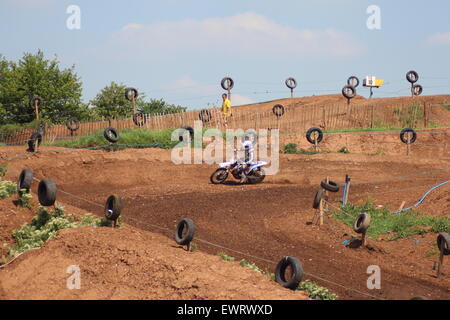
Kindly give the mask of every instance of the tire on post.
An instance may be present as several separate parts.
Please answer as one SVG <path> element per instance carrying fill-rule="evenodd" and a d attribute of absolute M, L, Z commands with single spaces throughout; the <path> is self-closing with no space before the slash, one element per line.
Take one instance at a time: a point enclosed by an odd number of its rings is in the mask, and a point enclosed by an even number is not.
<path fill-rule="evenodd" d="M 285 111 L 285 110 L 284 106 L 280 104 L 275 104 L 277 105 L 273 106 L 272 111 L 275 116 L 280 117 L 284 115 Z"/>
<path fill-rule="evenodd" d="M 417 134 L 415 130 L 411 128 L 406 128 L 401 131 L 400 136 L 401 141 L 405 144 L 411 144 L 415 143 L 415 142 L 417 138 Z M 407 134 L 412 134 L 412 136 L 408 143 L 408 139 L 406 137 Z"/>
<path fill-rule="evenodd" d="M 419 76 L 417 72 L 412 70 L 408 72 L 407 71 L 406 77 L 407 81 L 411 83 L 412 84 L 416 83 L 419 79 Z"/>
<path fill-rule="evenodd" d="M 120 136 L 117 130 L 111 127 L 109 127 L 104 130 L 104 138 L 108 141 L 112 143 L 115 143 L 119 141 L 120 137 Z"/>
<path fill-rule="evenodd" d="M 423 88 L 422 86 L 418 84 L 414 84 L 412 88 L 412 89 L 414 96 L 420 96 L 423 92 Z"/>
<path fill-rule="evenodd" d="M 147 119 L 144 113 L 140 111 L 133 114 L 133 122 L 135 125 L 140 127 L 147 123 Z"/>
<path fill-rule="evenodd" d="M 286 79 L 285 83 L 288 88 L 293 90 L 294 89 L 297 87 L 297 82 L 294 77 L 290 77 Z"/>
<path fill-rule="evenodd" d="M 122 208 L 123 208 L 123 204 L 122 200 L 119 196 L 115 195 L 112 195 L 107 198 L 105 205 L 104 212 L 106 219 L 113 221 L 117 220 L 121 214 Z"/>
<path fill-rule="evenodd" d="M 359 78 L 355 76 L 350 76 L 352 77 L 349 77 L 347 81 L 347 85 L 353 87 L 353 88 L 357 88 L 359 86 L 360 82 Z"/>
<path fill-rule="evenodd" d="M 323 139 L 323 131 L 319 128 L 311 128 L 307 131 L 306 135 L 306 139 L 307 139 L 309 143 L 313 144 L 313 145 L 317 143 L 317 144 L 321 142 Z M 317 140 L 314 140 L 312 137 L 315 132 L 319 133 L 318 134 Z"/>
<path fill-rule="evenodd" d="M 126 88 L 125 91 L 125 98 L 130 101 L 136 100 L 138 96 L 138 92 L 137 89 L 133 88 Z"/>
<path fill-rule="evenodd" d="M 182 142 L 184 141 L 184 138 L 186 131 L 189 133 L 189 138 L 188 142 L 192 141 L 192 140 L 194 136 L 194 129 L 192 127 L 188 126 L 183 126 L 179 129 L 177 130 L 181 131 L 179 133 L 179 141 Z"/>
<path fill-rule="evenodd" d="M 353 99 L 356 95 L 356 91 L 355 87 L 348 85 L 347 85 L 343 87 L 342 91 L 342 95 L 346 98 L 350 100 L 351 99 Z"/>
<path fill-rule="evenodd" d="M 37 102 L 37 106 L 40 107 L 42 105 L 43 101 L 44 100 L 40 97 L 38 96 L 34 96 L 30 99 L 30 103 L 33 108 L 36 104 Z"/>
<path fill-rule="evenodd" d="M 178 222 L 178 223 L 175 230 L 174 237 L 176 243 L 183 246 L 184 245 L 189 245 L 190 243 L 193 239 L 195 235 L 195 225 L 192 219 L 188 218 L 185 218 Z M 186 232 L 184 234 L 184 232 L 186 228 Z"/>
<path fill-rule="evenodd" d="M 229 90 L 233 89 L 234 85 L 234 81 L 233 79 L 229 77 L 226 77 L 221 80 L 221 86 L 223 89 L 228 91 Z"/>
<path fill-rule="evenodd" d="M 437 245 L 441 253 L 442 251 L 443 255 L 450 255 L 450 238 L 449 234 L 445 233 L 439 233 L 438 237 L 437 238 Z"/>
<path fill-rule="evenodd" d="M 324 194 L 324 190 L 322 188 L 318 190 L 314 198 L 312 207 L 314 208 L 312 209 L 318 209 L 320 205 L 320 203 L 323 198 Z"/>
<path fill-rule="evenodd" d="M 199 121 L 200 119 L 203 123 L 207 123 L 211 121 L 212 117 L 212 116 L 209 110 L 205 109 L 202 109 L 199 113 Z"/>
<path fill-rule="evenodd" d="M 357 217 L 354 224 L 354 231 L 357 233 L 361 234 L 365 233 L 368 229 L 370 225 L 371 218 L 369 214 L 365 213 L 362 213 L 357 216 Z"/>
<path fill-rule="evenodd" d="M 76 131 L 78 130 L 80 126 L 80 122 L 77 118 L 73 117 L 71 118 L 69 118 L 66 123 L 67 128 L 72 132 Z"/>
<path fill-rule="evenodd" d="M 22 190 L 26 190 L 27 193 L 30 192 L 33 180 L 33 173 L 31 169 L 25 169 L 20 173 L 17 185 L 17 190 L 20 197 L 22 194 Z"/>
<path fill-rule="evenodd" d="M 336 182 L 329 180 L 327 183 L 326 179 L 321 181 L 321 187 L 326 190 L 331 192 L 335 193 L 339 191 L 339 186 Z"/>
<path fill-rule="evenodd" d="M 53 206 L 56 200 L 57 187 L 55 183 L 50 179 L 44 179 L 42 180 L 41 180 L 38 186 L 38 195 L 39 203 L 43 206 Z"/>
<path fill-rule="evenodd" d="M 29 147 L 28 151 L 33 152 L 37 151 L 35 149 L 36 140 L 38 144 L 38 146 L 41 144 L 42 140 L 42 135 L 38 133 L 33 133 L 28 140 L 28 147 Z"/>
<path fill-rule="evenodd" d="M 302 263 L 298 259 L 294 257 L 286 256 L 280 260 L 276 267 L 275 272 L 275 279 L 277 283 L 284 287 L 292 290 L 296 290 L 304 275 L 303 267 Z M 291 270 L 291 277 L 288 279 L 286 276 L 286 271 L 289 267 Z"/>

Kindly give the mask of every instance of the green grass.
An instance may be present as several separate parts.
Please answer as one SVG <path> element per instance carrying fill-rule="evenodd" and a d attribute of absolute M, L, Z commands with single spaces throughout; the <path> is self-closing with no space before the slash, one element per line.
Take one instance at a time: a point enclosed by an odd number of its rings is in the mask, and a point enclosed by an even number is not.
<path fill-rule="evenodd" d="M 383 240 L 391 241 L 403 238 L 407 238 L 416 235 L 423 235 L 427 233 L 450 232 L 450 217 L 435 217 L 421 216 L 419 212 L 415 211 L 406 211 L 399 214 L 393 213 L 384 208 L 375 208 L 373 202 L 369 201 L 364 206 L 355 206 L 351 204 L 342 207 L 340 211 L 336 211 L 333 216 L 338 220 L 346 224 L 352 228 L 356 218 L 360 213 L 365 212 L 371 216 L 371 221 L 370 226 L 366 235 L 375 240 L 381 235 L 390 235 Z"/>
<path fill-rule="evenodd" d="M 109 142 L 103 137 L 103 130 L 72 140 L 61 140 L 44 144 L 45 145 L 50 146 L 74 148 L 103 148 L 107 149 L 112 148 L 115 150 L 129 148 L 138 148 L 155 147 L 167 149 L 175 147 L 180 141 L 171 141 L 171 137 L 173 130 L 168 129 L 164 130 L 154 130 L 132 129 L 119 130 L 120 139 L 117 143 L 110 146 Z"/>
<path fill-rule="evenodd" d="M 17 193 L 17 184 L 13 182 L 5 180 L 1 180 L 0 183 L 0 199 L 4 199 L 9 197 L 13 194 Z"/>
<path fill-rule="evenodd" d="M 302 149 L 298 150 L 297 148 L 297 144 L 291 143 L 287 144 L 286 144 L 281 152 L 285 154 L 296 154 L 313 155 L 321 153 L 320 151 L 310 151 Z M 324 153 L 323 151 L 322 153 Z"/>
<path fill-rule="evenodd" d="M 19 229 L 12 232 L 13 237 L 16 241 L 16 245 L 9 248 L 9 256 L 12 258 L 21 253 L 31 249 L 40 247 L 48 240 L 55 237 L 58 230 L 70 228 L 74 228 L 84 226 L 105 226 L 109 224 L 107 221 L 95 217 L 89 214 L 86 215 L 77 221 L 72 215 L 65 215 L 63 207 L 57 207 L 53 213 L 43 207 L 39 207 L 37 215 L 32 220 L 31 224 L 25 224 Z"/>

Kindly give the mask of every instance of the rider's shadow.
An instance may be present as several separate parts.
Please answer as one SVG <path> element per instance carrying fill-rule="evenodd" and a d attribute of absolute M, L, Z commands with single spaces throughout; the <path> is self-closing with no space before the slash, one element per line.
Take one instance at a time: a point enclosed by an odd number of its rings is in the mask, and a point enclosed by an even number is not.
<path fill-rule="evenodd" d="M 222 183 L 222 185 L 231 186 L 242 186 L 243 184 L 237 181 L 226 181 Z"/>

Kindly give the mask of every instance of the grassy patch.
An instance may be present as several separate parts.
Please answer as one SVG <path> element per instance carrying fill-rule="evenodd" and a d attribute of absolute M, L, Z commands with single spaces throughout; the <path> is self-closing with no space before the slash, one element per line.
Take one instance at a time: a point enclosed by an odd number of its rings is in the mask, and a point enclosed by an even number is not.
<path fill-rule="evenodd" d="M 81 220 L 76 221 L 74 217 L 70 215 L 65 215 L 63 207 L 57 207 L 55 211 L 51 212 L 43 207 L 39 207 L 37 215 L 32 220 L 31 224 L 25 224 L 20 229 L 13 231 L 12 235 L 16 242 L 16 246 L 9 247 L 9 256 L 12 258 L 19 254 L 28 250 L 42 246 L 47 240 L 55 237 L 58 230 L 70 228 L 74 228 L 84 226 L 103 226 L 108 224 L 102 219 L 100 219 L 88 214 L 84 216 Z"/>
<path fill-rule="evenodd" d="M 32 201 L 32 194 L 27 192 L 26 191 L 25 189 L 21 189 L 21 195 L 19 201 L 19 203 L 22 207 L 30 209 L 32 208 L 31 199 Z"/>
<path fill-rule="evenodd" d="M 100 148 L 109 149 L 111 148 L 115 150 L 129 148 L 140 148 L 155 147 L 167 149 L 175 147 L 180 141 L 171 141 L 171 137 L 173 130 L 168 129 L 164 130 L 125 129 L 124 129 L 119 131 L 120 139 L 116 144 L 110 145 L 103 135 L 103 130 L 94 133 L 89 135 L 83 136 L 73 140 L 61 140 L 46 144 L 44 145 L 51 146 L 77 148 Z"/>
<path fill-rule="evenodd" d="M 0 199 L 4 199 L 9 197 L 13 194 L 17 193 L 17 184 L 13 182 L 5 180 L 1 180 L 0 183 Z"/>
<path fill-rule="evenodd" d="M 282 151 L 282 153 L 287 154 L 300 154 L 311 155 L 318 154 L 321 152 L 319 151 L 310 151 L 302 149 L 298 150 L 297 144 L 291 143 L 285 145 Z"/>
<path fill-rule="evenodd" d="M 375 208 L 373 202 L 369 201 L 364 206 L 355 206 L 351 204 L 342 207 L 341 211 L 333 213 L 335 218 L 351 227 L 353 227 L 356 218 L 360 213 L 365 212 L 371 216 L 371 223 L 366 235 L 376 240 L 380 235 L 390 235 L 383 240 L 391 241 L 416 235 L 423 235 L 430 232 L 450 232 L 450 217 L 441 217 L 443 218 L 422 216 L 416 211 L 406 211 L 399 214 L 393 213 L 384 208 Z"/>
<path fill-rule="evenodd" d="M 338 153 L 342 153 L 349 154 L 350 152 L 347 147 L 342 147 L 342 148 L 338 150 Z"/>
<path fill-rule="evenodd" d="M 338 300 L 338 295 L 334 294 L 327 289 L 310 280 L 306 280 L 302 282 L 301 282 L 297 290 L 306 291 L 307 294 L 309 298 L 316 300 Z"/>

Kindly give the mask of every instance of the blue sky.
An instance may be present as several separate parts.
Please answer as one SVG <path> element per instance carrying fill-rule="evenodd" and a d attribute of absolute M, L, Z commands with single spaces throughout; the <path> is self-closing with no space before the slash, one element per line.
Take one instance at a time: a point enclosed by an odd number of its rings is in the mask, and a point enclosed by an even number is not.
<path fill-rule="evenodd" d="M 52 0 L 0 0 L 0 53 L 10 60 L 17 60 L 26 52 L 36 52 L 39 48 L 50 58 L 56 55 L 64 67 L 74 65 L 83 82 L 84 101 L 88 101 L 113 80 L 134 87 L 151 98 L 163 98 L 169 102 L 193 108 L 204 108 L 209 103 L 219 103 L 221 91 L 220 81 L 223 76 L 231 76 L 235 81 L 233 103 L 238 104 L 287 97 L 290 93 L 283 83 L 287 77 L 294 76 L 299 84 L 295 94 L 299 96 L 339 93 L 349 76 L 356 75 L 361 79 L 370 74 L 386 80 L 385 86 L 375 91 L 375 97 L 408 95 L 408 85 L 404 74 L 411 69 L 418 70 L 425 94 L 450 93 L 450 24 L 448 17 L 450 2 L 443 0 L 370 0 L 259 1 L 171 0 L 160 1 Z M 81 30 L 69 30 L 65 24 L 70 15 L 65 12 L 69 5 L 78 5 L 81 11 Z M 366 11 L 370 5 L 377 5 L 381 11 L 381 30 L 368 30 L 366 23 L 369 16 Z M 359 88 L 358 93 L 367 96 L 368 89 Z"/>

